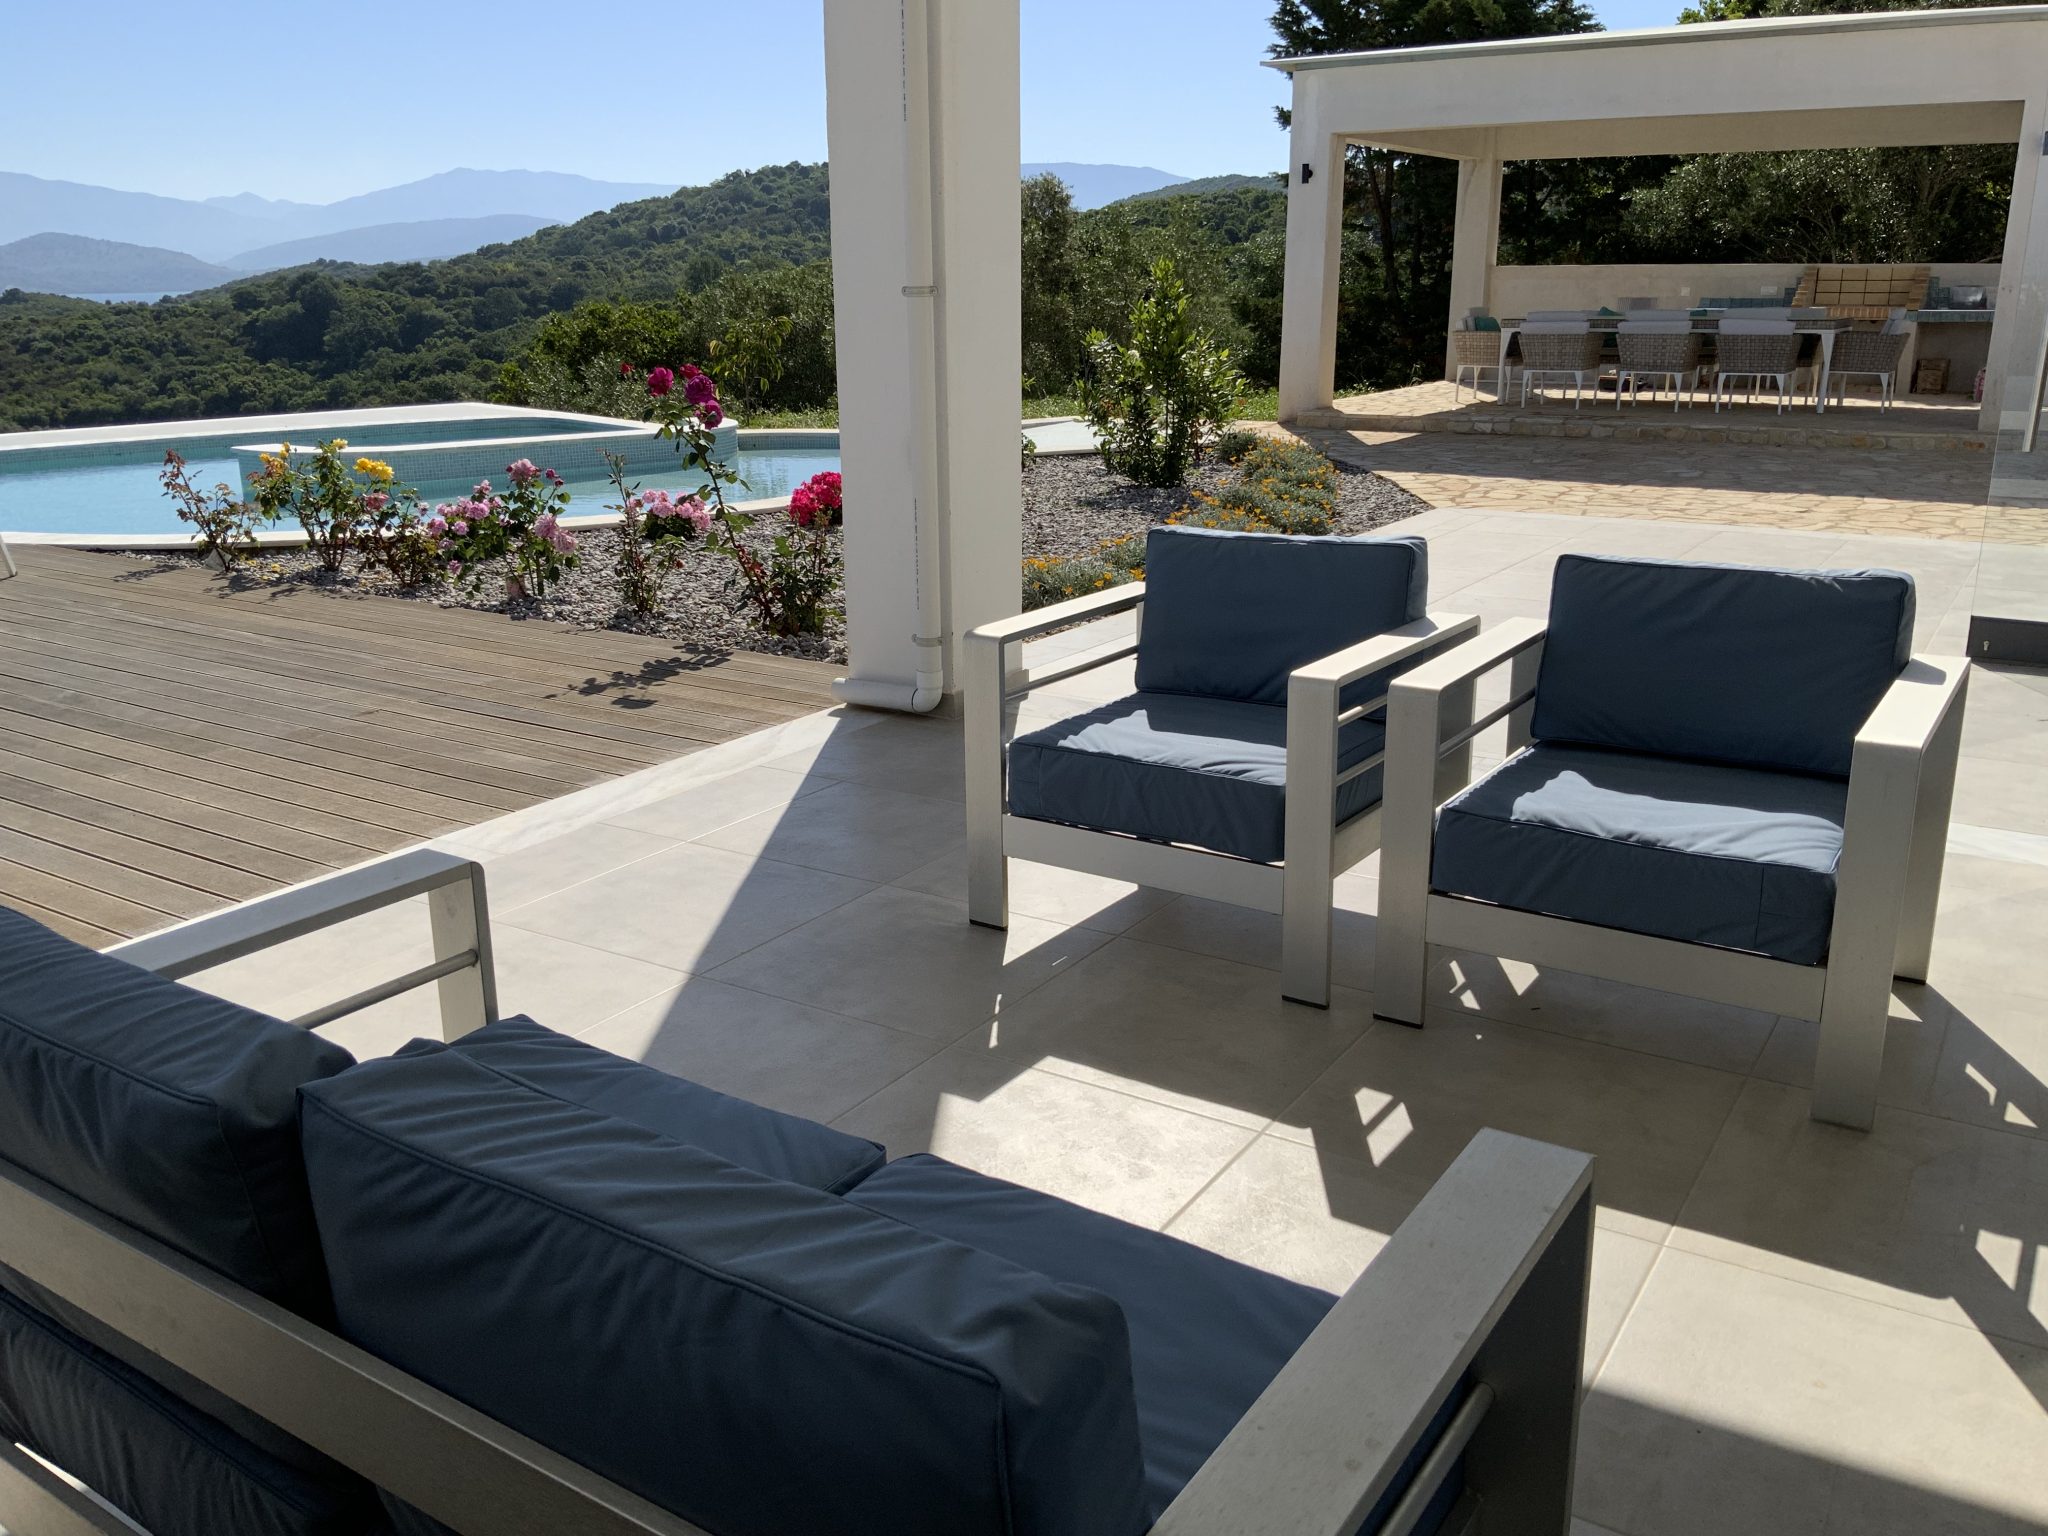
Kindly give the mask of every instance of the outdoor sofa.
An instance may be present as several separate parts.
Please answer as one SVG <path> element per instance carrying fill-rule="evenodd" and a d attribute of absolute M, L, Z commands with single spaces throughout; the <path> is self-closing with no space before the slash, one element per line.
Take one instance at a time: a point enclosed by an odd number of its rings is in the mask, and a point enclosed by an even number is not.
<path fill-rule="evenodd" d="M 1819 1023 L 1812 1106 L 1814 1118 L 1868 1130 L 1875 1110 L 1894 977 L 1927 980 L 1970 664 L 1964 659 L 1911 654 L 1916 592 L 1910 575 L 1888 570 L 1791 570 L 1573 555 L 1558 559 L 1546 623 L 1515 619 L 1394 679 L 1390 690 L 1374 1009 L 1393 1021 L 1423 1023 L 1430 945 L 1511 958 Z M 1483 673 L 1508 668 L 1507 698 L 1477 723 L 1508 720 L 1509 757 L 1478 780 L 1444 790 L 1445 745 L 1469 736 L 1471 690 Z"/>
<path fill-rule="evenodd" d="M 1477 632 L 1477 618 L 1427 612 L 1428 548 L 1421 538 L 1308 537 L 1157 526 L 1147 536 L 1144 579 L 977 628 L 967 636 L 965 697 L 969 920 L 1008 927 L 1008 859 L 1016 857 L 1279 914 L 1282 920 L 1282 994 L 1295 1002 L 1329 1005 L 1332 880 L 1378 848 L 1386 685 L 1405 668 Z M 1011 738 L 1018 700 L 1032 691 L 1135 655 L 1135 691 Z M 1036 667 L 1024 665 L 1014 649 L 1036 636 L 1125 611 L 1136 616 L 1137 633 Z M 1462 761 L 1452 748 L 1444 766 L 1447 783 Z"/>
<path fill-rule="evenodd" d="M 886 1162 L 880 1146 L 644 1068 L 496 1010 L 481 869 L 418 850 L 97 954 L 0 909 L 0 1521 L 16 1536 L 150 1530 L 157 1536 L 327 1536 L 454 1529 L 475 1536 L 712 1532 L 712 1536 L 1125 1536 L 1462 1532 L 1565 1534 L 1569 1524 L 1592 1211 L 1588 1157 L 1490 1131 L 1474 1139 L 1341 1301 L 1104 1215 L 922 1155 Z M 318 1022 L 409 985 L 441 988 L 444 1036 L 360 1065 L 329 1040 L 171 981 L 393 901 L 421 896 L 434 913 L 435 960 L 309 1017 Z"/>

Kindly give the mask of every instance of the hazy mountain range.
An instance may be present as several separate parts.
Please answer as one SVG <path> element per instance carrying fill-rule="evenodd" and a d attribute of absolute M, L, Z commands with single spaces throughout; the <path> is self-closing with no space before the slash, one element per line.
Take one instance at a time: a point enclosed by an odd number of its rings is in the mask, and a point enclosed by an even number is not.
<path fill-rule="evenodd" d="M 96 297 L 150 297 L 214 286 L 251 274 L 325 259 L 366 264 L 447 258 L 530 234 L 540 228 L 675 190 L 665 185 L 609 182 L 564 173 L 460 169 L 322 205 L 243 193 L 194 201 L 0 171 L 0 292 L 10 288 Z M 1150 167 L 1033 162 L 1020 168 L 1026 177 L 1046 172 L 1062 177 L 1081 209 L 1189 185 L 1186 178 Z"/>

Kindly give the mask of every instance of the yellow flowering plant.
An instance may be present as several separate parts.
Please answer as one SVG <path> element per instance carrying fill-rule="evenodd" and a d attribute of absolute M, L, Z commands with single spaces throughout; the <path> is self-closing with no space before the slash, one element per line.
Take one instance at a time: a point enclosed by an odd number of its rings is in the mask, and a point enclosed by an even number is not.
<path fill-rule="evenodd" d="M 264 453 L 252 489 L 252 503 L 261 519 L 274 524 L 288 517 L 298 521 L 323 572 L 339 573 L 351 548 L 375 554 L 385 550 L 402 524 L 417 520 L 417 497 L 397 485 L 394 467 L 384 461 L 359 455 L 350 467 L 342 458 L 349 445 L 342 438 L 321 443 L 310 457 L 295 458 L 290 443 L 281 444 L 277 453 Z"/>

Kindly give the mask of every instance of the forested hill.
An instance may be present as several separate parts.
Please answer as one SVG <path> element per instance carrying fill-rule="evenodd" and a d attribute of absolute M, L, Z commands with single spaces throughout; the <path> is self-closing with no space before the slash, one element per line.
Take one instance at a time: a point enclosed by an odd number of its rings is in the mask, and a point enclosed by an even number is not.
<path fill-rule="evenodd" d="M 0 294 L 0 430 L 486 397 L 497 386 L 500 363 L 521 353 L 542 319 L 591 299 L 648 299 L 701 290 L 738 268 L 809 263 L 830 255 L 827 178 L 825 166 L 793 164 L 730 174 L 715 183 L 641 201 L 449 260 L 364 267 L 322 262 L 152 304 L 65 305 L 14 289 Z"/>

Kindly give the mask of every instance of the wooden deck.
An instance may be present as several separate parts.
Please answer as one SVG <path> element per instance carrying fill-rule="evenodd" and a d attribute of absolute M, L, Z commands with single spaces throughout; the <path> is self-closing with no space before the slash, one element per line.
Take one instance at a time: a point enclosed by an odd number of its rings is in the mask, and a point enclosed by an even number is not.
<path fill-rule="evenodd" d="M 0 581 L 0 902 L 98 947 L 830 706 L 831 665 L 752 653 L 696 655 L 667 642 L 401 601 L 261 586 L 234 591 L 215 574 L 192 568 L 161 571 L 116 557 L 55 548 L 15 548 L 19 577 Z"/>

